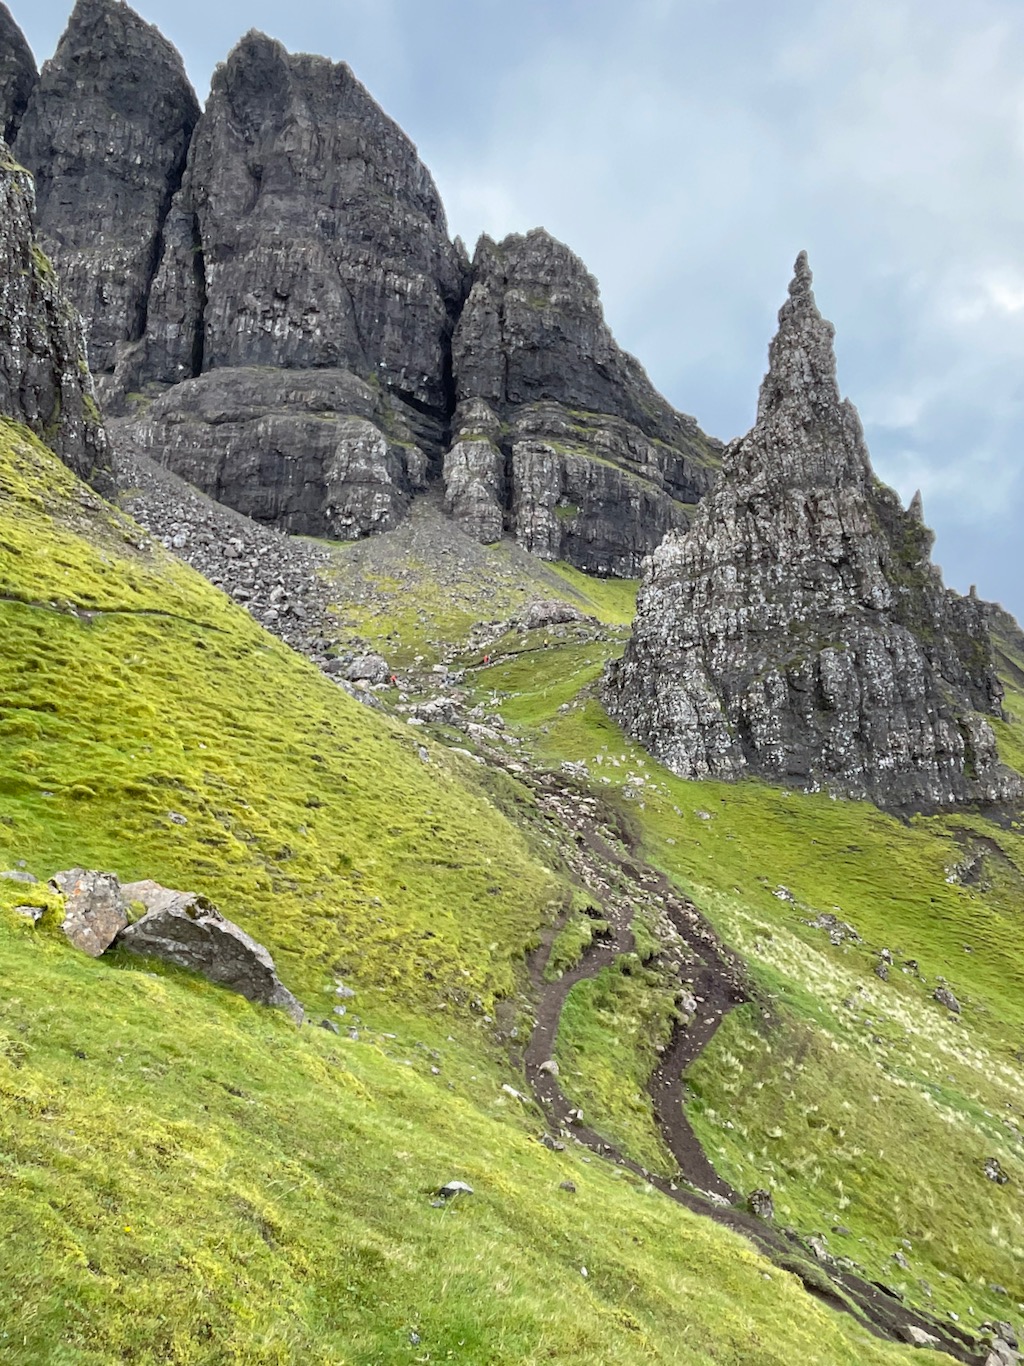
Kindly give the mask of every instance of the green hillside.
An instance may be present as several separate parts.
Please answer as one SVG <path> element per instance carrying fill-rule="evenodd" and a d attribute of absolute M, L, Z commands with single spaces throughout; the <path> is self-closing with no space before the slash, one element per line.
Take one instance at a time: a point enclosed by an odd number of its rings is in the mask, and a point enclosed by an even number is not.
<path fill-rule="evenodd" d="M 36 925 L 14 911 L 26 888 L 0 881 L 0 1359 L 12 1363 L 481 1363 L 878 1363 L 911 1360 L 912 1348 L 878 1340 L 855 1313 L 838 1312 L 798 1254 L 790 1271 L 739 1235 L 666 1197 L 655 1178 L 676 1176 L 643 1090 L 677 1014 L 660 923 L 633 923 L 635 946 L 570 991 L 557 1046 L 563 1090 L 652 1180 L 569 1139 L 560 1150 L 537 1141 L 552 1128 L 528 1089 L 522 1057 L 536 1002 L 526 954 L 556 937 L 549 965 L 553 983 L 604 933 L 579 874 L 580 843 L 543 806 L 545 776 L 582 763 L 556 801 L 592 803 L 625 883 L 612 891 L 626 905 L 655 872 L 668 873 L 747 962 L 757 1001 L 734 1010 L 690 1072 L 688 1114 L 719 1172 L 739 1190 L 770 1186 L 779 1218 L 939 1320 L 973 1332 L 984 1318 L 1018 1318 L 1024 1295 L 1021 900 L 1024 835 L 1015 823 L 964 815 L 902 824 L 870 807 L 763 788 L 681 783 L 625 741 L 594 698 L 603 660 L 621 647 L 626 589 L 555 571 L 544 583 L 608 624 L 510 636 L 467 680 L 468 701 L 502 713 L 509 738 L 500 755 L 462 731 L 417 726 L 357 702 L 77 481 L 22 428 L 0 423 L 0 866 L 47 876 L 75 864 L 200 890 L 271 950 L 283 980 L 308 1009 L 304 1028 L 194 977 L 114 953 L 94 961 L 72 950 L 48 914 Z M 333 564 L 338 610 L 410 656 L 445 632 L 456 654 L 474 615 L 430 569 L 429 620 L 402 618 L 382 567 L 383 598 L 346 600 L 345 551 Z M 838 947 L 805 922 L 834 913 L 861 936 Z M 957 1018 L 931 998 L 940 974 L 963 1005 Z M 466 1180 L 475 1192 L 437 1206 L 438 1186 Z M 1001 728 L 1008 758 L 1024 751 L 1022 724 Z M 984 1159 L 995 1156 L 1011 1180 L 999 1186 L 983 1176 Z M 887 982 L 874 974 L 882 947 L 894 958 Z M 336 1016 L 339 980 L 357 993 Z"/>

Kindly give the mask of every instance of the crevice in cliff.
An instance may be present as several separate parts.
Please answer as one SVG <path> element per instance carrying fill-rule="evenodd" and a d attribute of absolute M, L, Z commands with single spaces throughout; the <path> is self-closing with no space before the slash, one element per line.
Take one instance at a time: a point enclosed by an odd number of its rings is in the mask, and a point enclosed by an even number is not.
<path fill-rule="evenodd" d="M 156 231 L 152 241 L 144 286 L 138 305 L 135 319 L 126 340 L 132 343 L 141 340 L 146 335 L 151 294 L 166 250 L 165 231 L 167 219 L 171 211 L 175 197 L 180 189 L 184 178 L 193 129 L 190 129 L 188 138 L 178 162 L 172 169 L 166 180 L 164 193 L 158 210 Z"/>
<path fill-rule="evenodd" d="M 463 272 L 458 294 L 446 301 L 447 322 L 442 337 L 442 371 L 441 376 L 443 403 L 441 442 L 443 452 L 451 449 L 454 433 L 454 419 L 457 406 L 457 394 L 454 367 L 454 338 L 475 279 L 473 268 L 470 264 Z M 431 477 L 440 477 L 443 469 L 443 459 L 432 462 Z"/>
<path fill-rule="evenodd" d="M 204 255 L 198 215 L 194 213 L 192 219 L 192 270 L 197 303 L 195 327 L 192 343 L 191 366 L 191 377 L 197 377 L 203 373 L 205 354 L 205 321 L 208 298 Z"/>

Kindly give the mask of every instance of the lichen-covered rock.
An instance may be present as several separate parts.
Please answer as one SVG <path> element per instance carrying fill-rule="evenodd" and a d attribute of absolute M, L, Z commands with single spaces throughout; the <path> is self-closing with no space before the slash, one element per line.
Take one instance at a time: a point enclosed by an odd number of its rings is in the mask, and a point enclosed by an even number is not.
<path fill-rule="evenodd" d="M 508 493 L 505 456 L 499 446 L 502 424 L 492 408 L 482 400 L 470 400 L 459 405 L 453 426 L 459 434 L 445 455 L 443 464 L 444 510 L 456 520 L 465 533 L 484 545 L 501 540 L 507 519 Z"/>
<path fill-rule="evenodd" d="M 0 2 L 0 136 L 11 146 L 16 136 L 30 96 L 38 78 L 35 60 L 22 32 L 13 19 L 7 6 Z"/>
<path fill-rule="evenodd" d="M 120 0 L 78 0 L 53 58 L 45 64 L 22 121 L 14 151 L 36 178 L 39 234 L 86 323 L 90 363 L 97 376 L 111 377 L 120 345 L 140 338 L 145 325 L 150 286 L 160 249 L 163 222 L 182 174 L 198 104 L 176 49 Z"/>
<path fill-rule="evenodd" d="M 65 911 L 62 928 L 70 944 L 93 957 L 100 957 L 128 924 L 126 903 L 119 881 L 114 874 L 76 868 L 55 873 L 49 885 L 65 898 Z"/>
<path fill-rule="evenodd" d="M 161 271 L 150 302 L 145 353 L 139 364 L 140 383 L 166 383 L 227 365 L 350 369 L 443 420 L 449 408 L 446 359 L 453 318 L 463 293 L 463 266 L 447 235 L 444 212 L 436 188 L 408 138 L 378 107 L 347 66 L 314 56 L 289 54 L 278 42 L 251 31 L 214 74 L 210 96 L 193 138 L 185 180 L 176 199 Z"/>
<path fill-rule="evenodd" d="M 453 370 L 457 407 L 450 455 L 445 462 L 446 504 L 470 535 L 492 539 L 500 522 L 513 529 L 521 545 L 546 558 L 563 558 L 594 572 L 630 575 L 670 528 L 686 525 L 693 506 L 712 484 L 720 446 L 657 394 L 638 362 L 617 346 L 604 320 L 595 280 L 569 249 L 540 229 L 496 243 L 482 237 L 473 260 L 472 285 L 453 338 Z"/>
<path fill-rule="evenodd" d="M 148 880 L 123 885 L 121 890 L 126 902 L 144 904 L 147 912 L 120 934 L 117 944 L 132 953 L 155 958 L 202 974 L 209 980 L 237 992 L 255 1003 L 282 1008 L 299 1024 L 304 1019 L 301 1004 L 280 982 L 270 953 L 260 944 L 220 913 L 210 902 L 196 893 L 175 891 Z"/>
<path fill-rule="evenodd" d="M 428 459 L 383 404 L 378 389 L 344 370 L 296 370 L 228 366 L 181 383 L 154 400 L 140 416 L 112 423 L 117 439 L 150 456 L 209 495 L 252 518 L 287 531 L 335 539 L 352 539 L 390 529 L 403 517 L 413 493 L 424 485 Z M 387 437 L 381 427 L 386 425 L 400 435 Z"/>
<path fill-rule="evenodd" d="M 554 414 L 553 405 L 543 405 L 542 416 L 533 407 L 517 416 L 511 450 L 511 521 L 518 543 L 543 559 L 565 560 L 590 573 L 634 577 L 639 574 L 643 561 L 670 530 L 685 527 L 694 508 L 675 499 L 659 483 L 594 452 L 609 449 L 608 436 L 621 424 L 578 421 L 573 446 L 566 445 L 560 429 L 567 420 Z M 546 438 L 531 434 L 538 429 L 559 433 Z"/>
<path fill-rule="evenodd" d="M 983 604 L 946 590 L 929 558 L 932 535 L 873 474 L 856 412 L 837 390 L 832 329 L 816 309 L 806 257 L 800 256 L 771 350 L 755 427 L 724 451 L 721 480 L 685 533 L 670 535 L 648 563 L 631 642 L 605 684 L 606 703 L 625 729 L 677 773 L 689 777 L 735 778 L 747 772 L 806 789 L 824 788 L 892 808 L 938 807 L 961 801 L 995 801 L 1017 793 L 1020 781 L 998 763 L 989 717 L 1001 715 L 1002 688 L 995 673 Z"/>
<path fill-rule="evenodd" d="M 0 414 L 27 425 L 82 478 L 96 478 L 108 466 L 107 440 L 98 409 L 86 360 L 81 319 L 67 299 L 54 270 L 36 243 L 33 228 L 34 190 L 31 176 L 14 162 L 5 143 L 0 140 Z"/>

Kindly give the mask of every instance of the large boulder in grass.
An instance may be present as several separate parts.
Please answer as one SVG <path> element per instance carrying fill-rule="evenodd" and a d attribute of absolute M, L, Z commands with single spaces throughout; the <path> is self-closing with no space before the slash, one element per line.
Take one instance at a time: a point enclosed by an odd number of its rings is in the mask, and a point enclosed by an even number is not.
<path fill-rule="evenodd" d="M 119 881 L 114 874 L 76 868 L 55 873 L 48 884 L 65 898 L 65 912 L 62 929 L 73 946 L 93 957 L 101 956 L 121 931 L 128 926 L 127 908 Z"/>
<path fill-rule="evenodd" d="M 120 933 L 117 944 L 130 952 L 158 959 L 202 974 L 209 980 L 240 993 L 254 1003 L 283 1008 L 298 1024 L 304 1019 L 303 1007 L 279 980 L 271 955 L 266 949 L 218 911 L 207 899 L 193 892 L 174 891 L 149 880 L 123 885 L 122 894 L 129 903 L 142 903 L 147 913 Z"/>

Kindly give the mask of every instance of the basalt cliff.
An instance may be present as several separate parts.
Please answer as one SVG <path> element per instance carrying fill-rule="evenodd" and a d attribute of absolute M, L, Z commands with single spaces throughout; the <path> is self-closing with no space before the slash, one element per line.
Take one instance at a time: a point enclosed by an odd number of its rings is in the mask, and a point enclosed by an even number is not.
<path fill-rule="evenodd" d="M 146 453 L 229 506 L 288 531 L 349 540 L 395 527 L 416 495 L 438 485 L 447 512 L 484 543 L 510 533 L 532 552 L 605 574 L 633 575 L 667 530 L 684 526 L 713 477 L 721 447 L 656 393 L 639 364 L 616 345 L 603 319 L 596 284 L 577 257 L 542 231 L 479 244 L 472 260 L 449 234 L 438 190 L 409 139 L 378 107 L 346 65 L 287 51 L 259 32 L 246 35 L 216 72 L 202 113 L 175 49 L 119 0 L 79 0 L 55 54 L 37 78 L 30 54 L 6 10 L 0 16 L 7 51 L 0 97 L 17 156 L 37 179 L 39 239 L 58 265 L 86 322 L 91 367 L 118 441 Z"/>
<path fill-rule="evenodd" d="M 13 160 L 7 144 L 0 141 L 0 414 L 27 425 L 60 455 L 64 462 L 83 478 L 102 478 L 107 465 L 107 441 L 88 368 L 81 320 L 36 240 L 33 228 L 34 190 L 32 178 Z"/>
<path fill-rule="evenodd" d="M 732 779 L 749 773 L 804 789 L 822 788 L 897 809 L 1000 800 L 1018 793 L 1019 780 L 999 764 L 990 718 L 1001 717 L 1002 687 L 996 674 L 984 603 L 947 590 L 929 558 L 933 537 L 923 523 L 919 497 L 906 509 L 872 471 L 857 412 L 837 388 L 832 326 L 817 311 L 806 256 L 800 256 L 770 351 L 754 428 L 724 451 L 721 478 L 684 535 L 668 535 L 647 566 L 631 641 L 605 683 L 606 704 L 628 731 L 680 776 Z"/>

